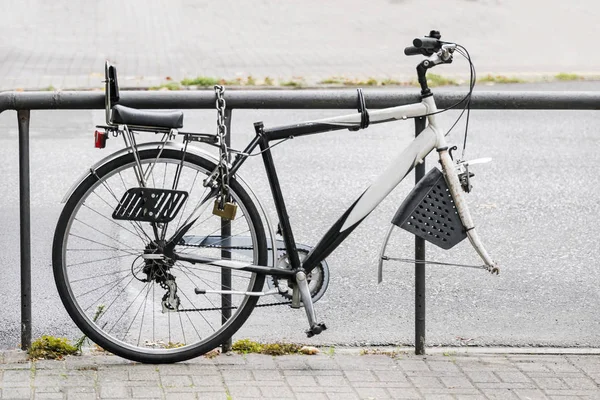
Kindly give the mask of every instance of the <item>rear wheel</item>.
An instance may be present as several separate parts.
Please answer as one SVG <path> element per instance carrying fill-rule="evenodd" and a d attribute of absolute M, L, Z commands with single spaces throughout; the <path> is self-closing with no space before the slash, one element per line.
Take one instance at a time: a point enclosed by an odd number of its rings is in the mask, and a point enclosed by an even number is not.
<path fill-rule="evenodd" d="M 67 202 L 58 221 L 53 244 L 53 268 L 58 291 L 65 307 L 77 326 L 99 346 L 124 358 L 147 363 L 165 363 L 182 361 L 206 353 L 229 339 L 244 323 L 258 301 L 258 297 L 233 295 L 223 301 L 220 294 L 195 294 L 194 288 L 210 290 L 261 291 L 265 275 L 231 269 L 229 280 L 223 269 L 209 265 L 175 261 L 163 256 L 154 259 L 142 258 L 143 254 L 160 253 L 160 246 L 181 226 L 192 219 L 191 215 L 200 216 L 175 248 L 175 252 L 190 254 L 216 259 L 232 259 L 266 266 L 268 256 L 264 228 L 256 208 L 248 195 L 234 179 L 230 179 L 230 195 L 238 207 L 235 220 L 224 222 L 212 213 L 214 199 L 205 199 L 210 192 L 201 182 L 215 169 L 214 163 L 194 154 L 187 153 L 181 168 L 181 151 L 152 149 L 139 152 L 141 164 L 148 175 L 146 187 L 171 190 L 178 168 L 180 172 L 177 190 L 185 191 L 190 195 L 173 220 L 166 224 L 113 219 L 113 212 L 126 191 L 139 186 L 134 169 L 136 163 L 133 154 L 126 154 L 111 161 L 91 173 L 76 189 Z M 231 231 L 230 235 L 222 236 L 222 225 Z M 222 319 L 230 312 L 232 316 L 223 324 Z"/>

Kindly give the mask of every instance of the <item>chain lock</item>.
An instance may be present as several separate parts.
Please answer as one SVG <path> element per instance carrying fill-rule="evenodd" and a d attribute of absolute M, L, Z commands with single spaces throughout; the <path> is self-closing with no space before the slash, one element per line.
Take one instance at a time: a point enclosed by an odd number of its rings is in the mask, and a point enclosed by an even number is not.
<path fill-rule="evenodd" d="M 229 150 L 226 142 L 227 130 L 225 122 L 225 116 L 226 102 L 224 98 L 225 87 L 215 84 L 214 88 L 216 96 L 217 124 L 217 135 L 219 142 L 219 155 L 218 174 L 219 192 L 215 201 L 213 210 L 213 214 L 227 220 L 234 220 L 237 209 L 237 205 L 230 201 L 229 190 L 230 190 L 229 183 L 230 172 L 229 169 Z"/>

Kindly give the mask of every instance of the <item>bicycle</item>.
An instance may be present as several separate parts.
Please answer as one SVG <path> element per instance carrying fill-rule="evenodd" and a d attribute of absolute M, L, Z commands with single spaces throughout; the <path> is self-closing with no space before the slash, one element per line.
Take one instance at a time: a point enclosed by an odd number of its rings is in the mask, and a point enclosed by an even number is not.
<path fill-rule="evenodd" d="M 106 350 L 131 360 L 149 363 L 171 363 L 197 357 L 224 343 L 244 324 L 261 296 L 278 296 L 279 303 L 306 310 L 309 337 L 325 331 L 327 325 L 317 320 L 314 305 L 326 291 L 329 275 L 326 258 L 399 183 L 422 160 L 435 149 L 439 155 L 441 171 L 434 167 L 409 195 L 393 218 L 393 223 L 441 247 L 449 248 L 467 237 L 485 264 L 476 267 L 497 273 L 498 268 L 481 243 L 462 194 L 470 190 L 469 161 L 454 161 L 444 133 L 436 125 L 435 116 L 439 112 L 425 75 L 434 66 L 452 62 L 455 51 L 469 59 L 472 77 L 469 93 L 456 106 L 463 104 L 468 116 L 469 103 L 475 80 L 473 66 L 465 48 L 455 43 L 442 41 L 439 32 L 433 31 L 427 36 L 415 39 L 404 54 L 425 56 L 417 68 L 422 102 L 368 112 L 362 91 L 358 88 L 358 113 L 268 129 L 260 122 L 255 124 L 256 137 L 241 152 L 228 147 L 225 138 L 223 87 L 216 86 L 218 129 L 217 135 L 179 131 L 183 126 L 182 111 L 144 111 L 120 106 L 116 68 L 106 62 L 106 125 L 97 126 L 95 146 L 103 149 L 109 136 L 122 137 L 126 146 L 97 163 L 70 189 L 57 224 L 53 245 L 53 270 L 61 300 L 77 326 L 93 341 Z M 271 153 L 272 146 L 290 138 L 342 129 L 359 130 L 374 124 L 426 116 L 429 125 L 365 191 L 312 248 L 296 244 Z M 254 193 L 237 173 L 251 154 L 262 157 L 278 217 L 279 239 Z M 158 142 L 137 144 L 134 133 L 147 132 L 163 135 Z M 188 143 L 197 142 L 219 147 L 218 159 Z"/>

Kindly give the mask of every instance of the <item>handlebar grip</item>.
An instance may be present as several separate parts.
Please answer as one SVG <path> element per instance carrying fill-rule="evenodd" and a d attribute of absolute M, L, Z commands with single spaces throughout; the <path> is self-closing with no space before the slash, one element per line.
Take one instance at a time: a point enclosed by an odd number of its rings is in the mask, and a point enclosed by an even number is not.
<path fill-rule="evenodd" d="M 440 42 L 438 39 L 429 37 L 423 37 L 421 38 L 414 38 L 413 43 L 414 47 L 432 50 L 440 47 Z"/>
<path fill-rule="evenodd" d="M 404 54 L 407 56 L 418 55 L 422 54 L 422 53 L 421 49 L 418 48 L 413 46 L 409 46 L 404 49 Z"/>

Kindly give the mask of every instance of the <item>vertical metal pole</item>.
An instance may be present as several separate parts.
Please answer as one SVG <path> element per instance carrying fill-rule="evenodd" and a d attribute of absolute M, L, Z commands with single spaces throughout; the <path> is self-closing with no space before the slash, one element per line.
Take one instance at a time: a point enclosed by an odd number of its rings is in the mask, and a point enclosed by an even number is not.
<path fill-rule="evenodd" d="M 21 269 L 20 273 L 21 277 L 21 349 L 28 350 L 31 344 L 31 254 L 30 231 L 30 199 L 29 132 L 30 110 L 20 110 L 17 112 L 19 133 L 19 168 L 20 190 L 20 253 Z"/>
<path fill-rule="evenodd" d="M 425 281 L 425 264 L 416 262 L 415 265 L 415 354 L 420 355 L 425 355 L 425 318 L 426 314 Z M 415 260 L 425 260 L 425 240 L 415 236 Z M 425 117 L 415 118 L 415 136 L 417 136 L 425 129 L 426 125 Z M 425 160 L 415 168 L 415 183 L 419 182 L 425 174 Z"/>
<path fill-rule="evenodd" d="M 222 313 L 222 324 L 225 324 L 231 316 L 231 309 L 227 308 L 231 306 L 231 294 L 221 294 L 221 304 L 223 308 Z M 232 109 L 226 109 L 224 113 L 225 117 L 226 132 L 225 141 L 228 147 L 231 143 L 231 127 Z M 222 290 L 232 290 L 231 285 L 231 269 L 221 269 L 221 286 Z M 226 238 L 231 236 L 231 221 L 221 219 L 221 237 Z M 231 250 L 226 247 L 230 247 L 231 241 L 229 240 L 223 240 L 224 245 L 221 251 L 221 255 L 222 259 L 231 259 Z M 230 338 L 221 345 L 223 354 L 230 351 L 232 346 L 232 339 Z"/>

